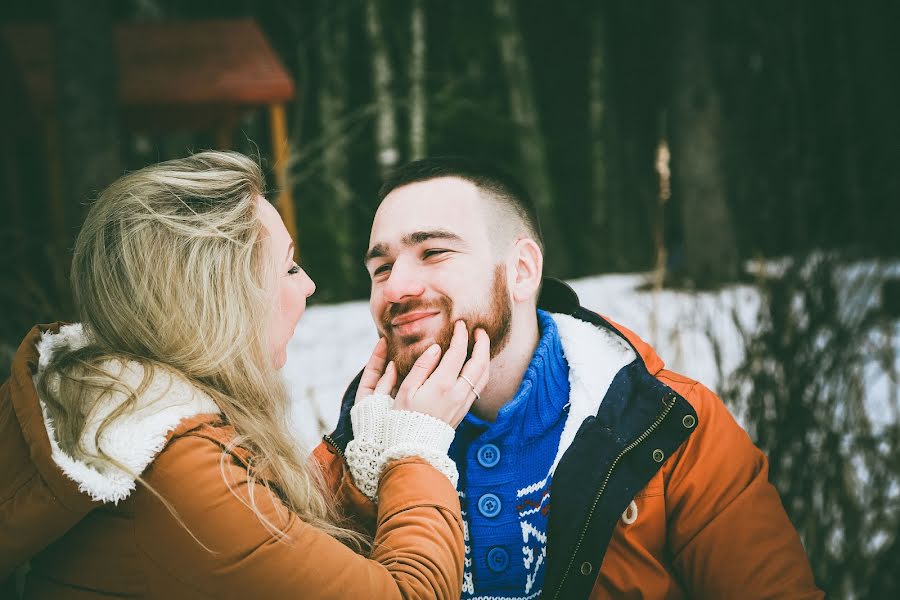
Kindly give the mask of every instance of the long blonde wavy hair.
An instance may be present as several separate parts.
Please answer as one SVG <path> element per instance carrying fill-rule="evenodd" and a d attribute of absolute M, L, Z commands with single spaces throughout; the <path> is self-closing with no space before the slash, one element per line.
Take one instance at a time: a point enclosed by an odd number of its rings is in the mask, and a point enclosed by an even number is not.
<path fill-rule="evenodd" d="M 129 398 L 102 422 L 94 442 L 108 424 L 134 407 L 138 397 L 158 370 L 180 375 L 213 398 L 238 435 L 233 444 L 247 448 L 253 458 L 250 469 L 251 491 L 255 482 L 266 486 L 303 520 L 361 552 L 369 546 L 365 537 L 343 526 L 322 484 L 319 471 L 305 462 L 287 430 L 288 394 L 269 354 L 266 336 L 274 278 L 267 233 L 257 215 L 257 199 L 264 194 L 264 177 L 254 160 L 234 152 L 202 152 L 186 158 L 160 163 L 123 176 L 103 191 L 92 205 L 76 241 L 71 271 L 72 292 L 89 341 L 86 347 L 56 353 L 37 384 L 56 428 L 59 445 L 65 452 L 96 467 L 121 466 L 101 451 L 89 454 L 80 441 L 96 400 L 116 390 Z M 140 363 L 144 371 L 143 383 L 135 390 L 102 366 L 109 360 Z M 248 505 L 274 534 L 280 534 L 283 526 L 266 519 L 251 493 Z"/>

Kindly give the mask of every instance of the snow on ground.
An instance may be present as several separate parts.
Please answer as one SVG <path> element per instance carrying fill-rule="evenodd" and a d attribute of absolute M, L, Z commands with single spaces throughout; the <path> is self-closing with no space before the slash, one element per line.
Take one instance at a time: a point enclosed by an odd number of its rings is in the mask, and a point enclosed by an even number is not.
<path fill-rule="evenodd" d="M 652 291 L 641 289 L 649 278 L 642 274 L 616 274 L 590 277 L 569 282 L 578 294 L 582 304 L 629 328 L 654 346 L 669 368 L 700 381 L 716 391 L 742 360 L 744 336 L 755 330 L 760 304 L 760 295 L 752 285 L 732 286 L 717 292 Z M 322 433 L 332 429 L 337 420 L 341 399 L 347 385 L 366 362 L 378 337 L 366 301 L 313 306 L 308 309 L 288 347 L 288 358 L 284 373 L 291 393 L 294 428 L 300 440 L 311 447 L 318 443 Z M 872 370 L 870 401 L 877 405 L 877 412 L 888 419 L 898 411 L 897 384 L 887 373 Z M 851 291 L 846 297 L 851 298 L 863 288 L 860 278 L 871 276 L 870 268 L 853 266 L 838 275 L 842 287 Z M 900 276 L 900 264 L 878 270 L 881 275 Z M 892 333 L 896 346 L 900 346 L 900 323 Z M 900 371 L 899 361 L 894 372 Z"/>

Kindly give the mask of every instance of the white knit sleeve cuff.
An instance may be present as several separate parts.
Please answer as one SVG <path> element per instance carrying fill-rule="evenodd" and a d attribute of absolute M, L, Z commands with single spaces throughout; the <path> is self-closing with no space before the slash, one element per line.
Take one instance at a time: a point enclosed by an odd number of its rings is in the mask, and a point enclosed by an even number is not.
<path fill-rule="evenodd" d="M 349 442 L 345 451 L 345 457 L 355 484 L 368 498 L 375 500 L 381 468 L 379 461 L 384 449 L 383 443 L 386 419 L 393 401 L 390 397 L 382 394 L 375 394 L 358 401 L 351 410 L 351 421 L 355 438 Z"/>
<path fill-rule="evenodd" d="M 368 442 L 380 442 L 384 437 L 384 429 L 387 415 L 391 410 L 394 401 L 390 396 L 383 394 L 372 394 L 357 402 L 351 410 L 351 420 L 354 437 L 354 441 L 358 440 Z"/>
<path fill-rule="evenodd" d="M 446 423 L 432 416 L 417 412 L 401 410 L 391 410 L 388 414 L 385 425 L 384 451 L 381 457 L 381 470 L 389 461 L 416 456 L 423 458 L 449 479 L 455 488 L 458 478 L 458 473 L 455 463 L 446 455 L 455 436 L 455 429 Z"/>
<path fill-rule="evenodd" d="M 348 443 L 345 453 L 346 460 L 355 484 L 369 499 L 376 500 L 379 480 L 388 462 L 404 458 L 422 457 L 446 476 L 455 487 L 459 477 L 455 463 L 446 455 L 455 435 L 455 430 L 443 421 L 420 412 L 391 410 L 392 399 L 383 395 L 372 395 L 357 403 L 351 411 L 354 439 Z"/>
<path fill-rule="evenodd" d="M 386 450 L 399 445 L 406 445 L 422 447 L 438 453 L 447 454 L 455 435 L 455 429 L 445 422 L 424 413 L 406 410 L 389 410 L 386 417 L 383 441 Z"/>

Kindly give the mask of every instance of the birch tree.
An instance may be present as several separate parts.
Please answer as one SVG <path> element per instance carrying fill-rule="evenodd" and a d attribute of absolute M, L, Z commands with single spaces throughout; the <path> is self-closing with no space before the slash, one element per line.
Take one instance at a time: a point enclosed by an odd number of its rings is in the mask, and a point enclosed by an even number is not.
<path fill-rule="evenodd" d="M 423 158 L 426 154 L 427 133 L 426 128 L 427 98 L 425 90 L 426 52 L 426 17 L 424 0 L 413 0 L 411 11 L 410 27 L 411 31 L 411 51 L 409 71 L 410 88 L 409 111 L 409 151 L 411 160 Z"/>
<path fill-rule="evenodd" d="M 595 264 L 609 265 L 612 247 L 610 240 L 611 226 L 610 187 L 607 180 L 607 158 L 606 146 L 608 141 L 607 120 L 606 83 L 607 79 L 604 16 L 599 7 L 594 7 L 590 27 L 590 51 L 588 80 L 589 92 L 589 109 L 588 113 L 590 138 L 591 194 L 591 232 L 589 232 L 589 249 L 594 254 Z"/>
<path fill-rule="evenodd" d="M 710 6 L 702 0 L 686 0 L 678 6 L 675 29 L 671 131 L 672 178 L 673 194 L 678 194 L 681 203 L 685 246 L 685 275 L 694 283 L 702 287 L 736 279 L 738 271 L 738 255 L 720 156 L 723 152 L 720 99 L 714 82 L 709 37 Z"/>
<path fill-rule="evenodd" d="M 501 62 L 507 78 L 511 118 L 516 127 L 519 152 L 528 186 L 537 210 L 547 250 L 545 257 L 548 274 L 564 277 L 568 268 L 567 249 L 563 242 L 558 222 L 545 145 L 540 126 L 540 120 L 532 83 L 532 78 L 513 0 L 493 0 Z"/>
<path fill-rule="evenodd" d="M 395 102 L 392 94 L 393 70 L 390 60 L 387 43 L 383 30 L 377 0 L 366 0 L 366 29 L 372 55 L 372 71 L 376 109 L 375 134 L 376 158 L 382 178 L 396 165 L 400 157 L 397 141 L 397 127 Z"/>
<path fill-rule="evenodd" d="M 341 124 L 348 109 L 348 43 L 347 20 L 342 14 L 328 14 L 328 2 L 323 2 L 321 36 L 319 47 L 319 57 L 321 80 L 318 92 L 318 103 L 321 133 L 323 139 L 322 174 L 323 181 L 329 193 L 330 207 L 323 212 L 335 246 L 338 273 L 332 280 L 337 286 L 350 291 L 357 276 L 357 262 L 354 254 L 352 213 L 354 194 L 348 183 L 350 176 L 349 170 L 347 137 Z"/>

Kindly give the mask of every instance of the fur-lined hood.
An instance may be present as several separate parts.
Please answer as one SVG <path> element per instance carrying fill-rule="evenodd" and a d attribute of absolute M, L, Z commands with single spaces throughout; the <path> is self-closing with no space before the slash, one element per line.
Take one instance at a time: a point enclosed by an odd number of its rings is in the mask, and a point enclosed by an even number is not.
<path fill-rule="evenodd" d="M 38 396 L 35 383 L 54 354 L 63 348 L 84 346 L 87 341 L 81 325 L 56 324 L 35 326 L 21 343 L 11 366 L 10 378 L 0 389 L 0 549 L 0 582 L 14 568 L 63 534 L 101 503 L 117 503 L 128 497 L 136 487 L 135 474 L 141 474 L 162 450 L 181 423 L 191 417 L 215 419 L 220 410 L 210 397 L 182 379 L 166 373 L 157 373 L 131 409 L 111 423 L 99 438 L 99 448 L 127 469 L 91 466 L 66 454 L 57 443 L 54 426 L 44 403 Z M 96 451 L 95 436 L 100 423 L 125 401 L 125 394 L 111 392 L 103 398 L 90 416 L 81 441 L 90 452 Z M 143 377 L 143 370 L 138 364 L 110 361 L 104 368 L 121 376 L 124 382 L 137 389 Z"/>
<path fill-rule="evenodd" d="M 551 473 L 555 471 L 563 455 L 574 440 L 575 436 L 583 421 L 588 417 L 596 414 L 602 401 L 619 370 L 636 359 L 636 354 L 625 340 L 610 331 L 596 327 L 567 314 L 552 313 L 552 317 L 557 326 L 561 344 L 569 369 L 570 396 L 568 413 Z"/>
<path fill-rule="evenodd" d="M 128 496 L 135 488 L 135 475 L 142 473 L 166 444 L 170 433 L 184 419 L 198 414 L 219 413 L 218 407 L 208 395 L 178 376 L 164 371 L 155 371 L 146 389 L 141 392 L 132 408 L 111 422 L 103 431 L 99 439 L 99 449 L 96 434 L 103 421 L 127 400 L 127 396 L 119 391 L 104 395 L 89 416 L 81 438 L 82 447 L 91 455 L 100 450 L 126 469 L 105 465 L 99 469 L 69 455 L 58 446 L 53 423 L 43 399 L 39 399 L 54 461 L 68 477 L 79 485 L 79 489 L 96 501 L 117 503 Z M 44 332 L 37 341 L 38 368 L 34 378 L 35 385 L 54 355 L 63 349 L 84 347 L 88 342 L 83 327 L 79 324 L 61 326 L 58 333 Z M 144 369 L 139 363 L 114 360 L 103 364 L 102 368 L 120 381 L 136 390 L 140 385 L 144 376 Z M 49 381 L 50 390 L 58 389 L 58 381 Z"/>

